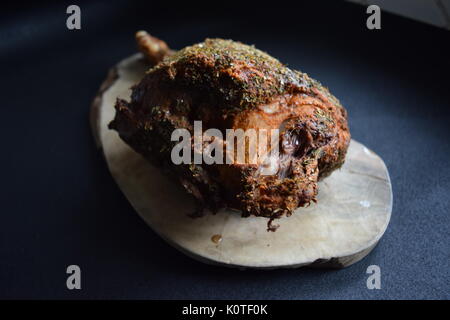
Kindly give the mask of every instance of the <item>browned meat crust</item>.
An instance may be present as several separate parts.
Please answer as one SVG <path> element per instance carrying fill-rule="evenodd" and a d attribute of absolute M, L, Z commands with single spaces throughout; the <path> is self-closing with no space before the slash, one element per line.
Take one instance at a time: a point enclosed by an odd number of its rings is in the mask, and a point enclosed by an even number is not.
<path fill-rule="evenodd" d="M 295 209 L 309 204 L 317 194 L 317 181 L 342 165 L 350 140 L 346 112 L 339 102 L 327 89 L 304 73 L 289 69 L 271 56 L 253 47 L 229 40 L 207 39 L 203 42 L 168 55 L 160 62 L 153 55 L 151 61 L 158 62 L 133 89 L 131 101 L 117 100 L 116 115 L 109 128 L 117 130 L 123 140 L 153 163 L 160 165 L 180 181 L 183 185 L 197 200 L 200 208 L 206 208 L 214 212 L 224 206 L 241 210 L 244 216 L 255 215 L 269 218 L 268 231 L 276 229 L 271 223 L 273 219 L 292 214 Z M 208 128 L 218 128 L 225 134 L 225 129 L 280 129 L 280 156 L 268 162 L 275 168 L 273 175 L 260 175 L 260 168 L 268 163 L 221 164 L 173 165 L 170 157 L 172 148 L 177 142 L 171 142 L 171 132 L 177 128 L 187 128 L 193 136 L 193 120 L 202 120 L 204 130 Z"/>

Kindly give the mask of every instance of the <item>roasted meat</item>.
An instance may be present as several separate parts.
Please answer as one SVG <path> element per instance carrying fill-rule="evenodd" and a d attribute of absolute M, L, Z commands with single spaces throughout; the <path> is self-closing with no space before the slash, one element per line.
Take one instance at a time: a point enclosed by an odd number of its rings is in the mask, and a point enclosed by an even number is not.
<path fill-rule="evenodd" d="M 163 168 L 168 174 L 177 179 L 196 200 L 200 212 L 207 210 L 214 212 L 223 207 L 233 208 L 241 211 L 243 216 L 261 216 L 269 218 L 268 231 L 277 229 L 271 221 L 284 215 L 290 216 L 296 208 L 308 205 L 315 200 L 318 190 L 318 180 L 325 177 L 343 164 L 350 139 L 346 111 L 335 97 L 321 84 L 304 73 L 290 69 L 271 56 L 251 46 L 229 40 L 209 39 L 176 52 L 170 50 L 164 42 L 140 31 L 137 38 L 139 48 L 153 65 L 142 80 L 132 88 L 131 101 L 117 100 L 115 118 L 110 124 L 110 128 L 116 130 L 124 141 L 154 164 Z M 202 129 L 217 128 L 225 138 L 227 129 L 279 130 L 279 138 L 276 142 L 279 152 L 274 154 L 266 153 L 252 163 L 246 152 L 245 161 L 228 164 L 174 164 L 171 158 L 171 151 L 178 141 L 171 141 L 172 131 L 181 128 L 187 129 L 194 137 L 194 124 L 197 120 L 202 121 Z M 226 142 L 220 141 L 225 156 L 235 159 L 236 154 L 227 154 Z M 192 153 L 198 152 L 192 144 Z"/>

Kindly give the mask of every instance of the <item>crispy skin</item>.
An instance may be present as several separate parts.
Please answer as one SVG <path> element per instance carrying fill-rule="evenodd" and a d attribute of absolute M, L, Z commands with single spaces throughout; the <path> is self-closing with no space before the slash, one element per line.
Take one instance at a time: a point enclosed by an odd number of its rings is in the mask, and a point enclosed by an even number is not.
<path fill-rule="evenodd" d="M 225 206 L 241 210 L 244 216 L 255 215 L 269 218 L 268 230 L 274 231 L 276 227 L 271 224 L 273 219 L 292 214 L 295 209 L 316 200 L 318 180 L 342 165 L 350 140 L 346 112 L 337 99 L 325 88 L 306 74 L 288 68 L 269 55 L 253 47 L 229 40 L 215 39 L 206 39 L 205 42 L 188 47 L 174 53 L 166 54 L 165 58 L 149 70 L 143 80 L 133 87 L 131 101 L 117 100 L 115 119 L 110 123 L 110 128 L 117 130 L 121 138 L 150 161 L 165 168 L 168 173 L 177 178 L 196 199 L 200 208 L 206 208 L 214 212 Z M 193 120 L 202 120 L 203 129 L 218 128 L 225 134 L 225 129 L 280 129 L 280 153 L 278 157 L 260 160 L 256 163 L 201 165 L 173 165 L 170 157 L 172 148 L 178 142 L 171 142 L 171 134 L 175 128 L 187 128 L 193 137 Z M 273 169 L 273 175 L 261 175 L 262 165 Z M 153 56 L 150 61 L 159 62 Z"/>

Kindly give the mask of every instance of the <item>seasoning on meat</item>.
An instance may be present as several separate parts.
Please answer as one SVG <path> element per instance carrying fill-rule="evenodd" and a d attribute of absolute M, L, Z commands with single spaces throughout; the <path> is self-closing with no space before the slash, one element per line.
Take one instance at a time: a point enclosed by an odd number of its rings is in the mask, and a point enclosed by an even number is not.
<path fill-rule="evenodd" d="M 342 165 L 350 140 L 346 111 L 335 97 L 321 84 L 304 73 L 290 69 L 271 56 L 253 47 L 235 41 L 219 39 L 209 39 L 176 52 L 172 51 L 160 40 L 145 33 L 140 33 L 137 38 L 140 49 L 154 66 L 148 70 L 144 78 L 132 88 L 131 102 L 119 99 L 116 104 L 116 115 L 109 128 L 115 129 L 123 140 L 152 163 L 161 166 L 169 174 L 179 180 L 186 190 L 196 199 L 200 214 L 205 209 L 215 212 L 223 206 L 241 210 L 243 216 L 261 216 L 269 218 L 267 230 L 274 231 L 277 227 L 271 223 L 274 219 L 291 215 L 296 208 L 306 206 L 315 201 L 318 190 L 317 182 Z M 174 165 L 171 160 L 171 151 L 176 142 L 171 141 L 171 133 L 178 128 L 186 128 L 192 135 L 194 120 L 202 120 L 203 129 L 216 128 L 225 133 L 225 129 L 279 129 L 279 154 L 275 157 L 267 157 L 255 164 L 248 163 L 218 164 L 186 164 Z M 262 167 L 271 167 L 272 174 L 261 174 Z"/>

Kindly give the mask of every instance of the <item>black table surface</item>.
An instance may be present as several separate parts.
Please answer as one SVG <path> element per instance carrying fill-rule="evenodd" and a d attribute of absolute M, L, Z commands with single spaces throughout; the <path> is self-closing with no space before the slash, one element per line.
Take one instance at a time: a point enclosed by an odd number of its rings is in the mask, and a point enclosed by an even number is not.
<path fill-rule="evenodd" d="M 151 2 L 114 1 L 80 1 L 82 30 L 67 30 L 66 23 L 68 2 L 2 5 L 0 25 L 1 86 L 1 135 L 4 143 L 1 150 L 0 298 L 62 298 L 263 299 L 412 299 L 450 298 L 449 201 L 450 179 L 449 157 L 450 109 L 450 32 L 382 12 L 382 30 L 367 30 L 365 8 L 349 3 L 300 1 L 281 7 L 266 7 L 262 4 L 237 7 L 228 2 L 205 6 L 193 5 L 183 8 L 171 3 L 156 5 Z M 229 38 L 256 45 L 294 68 L 306 72 L 330 88 L 348 110 L 352 137 L 376 152 L 384 159 L 391 176 L 394 200 L 391 222 L 384 236 L 372 253 L 363 260 L 343 270 L 292 269 L 268 271 L 240 270 L 206 265 L 191 259 L 165 243 L 138 216 L 119 189 L 109 173 L 102 155 L 95 147 L 88 122 L 89 106 L 109 67 L 135 51 L 134 31 L 144 29 L 165 40 L 174 48 L 181 48 L 209 37 Z M 67 290 L 66 285 L 66 266 L 80 265 L 82 290 Z M 368 290 L 366 269 L 372 264 L 381 268 L 381 290 Z"/>

